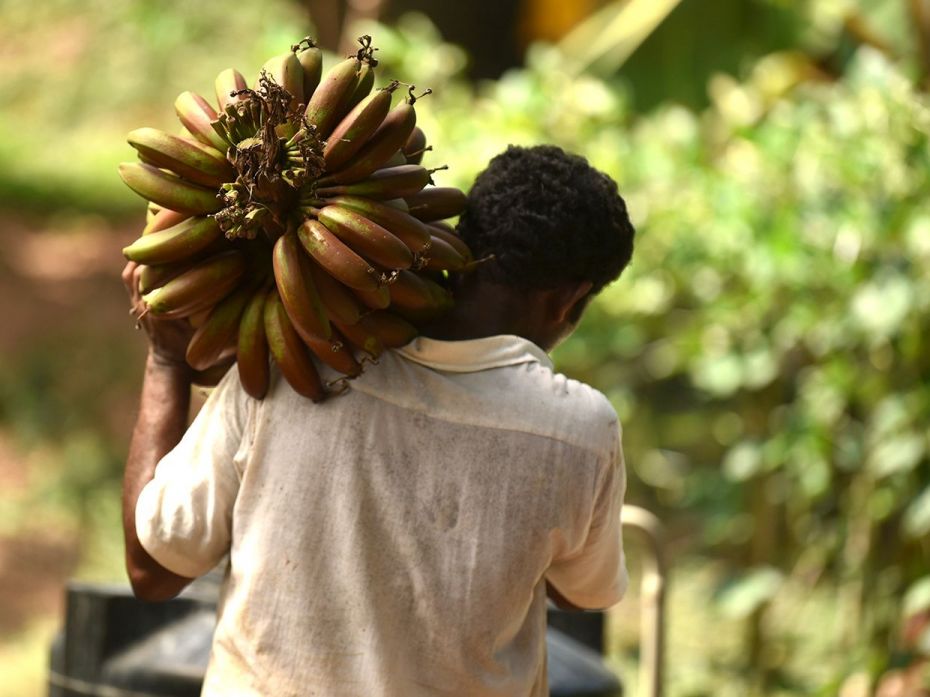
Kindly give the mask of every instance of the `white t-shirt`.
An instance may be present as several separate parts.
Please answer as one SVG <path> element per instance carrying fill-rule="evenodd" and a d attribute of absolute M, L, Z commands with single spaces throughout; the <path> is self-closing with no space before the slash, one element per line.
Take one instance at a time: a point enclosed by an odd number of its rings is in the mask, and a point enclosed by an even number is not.
<path fill-rule="evenodd" d="M 317 695 L 327 697 L 507 696 L 547 695 L 545 640 L 546 579 L 576 606 L 604 609 L 620 600 L 627 582 L 619 528 L 625 477 L 617 416 L 605 397 L 597 390 L 553 372 L 548 356 L 534 344 L 512 335 L 448 343 L 419 337 L 401 350 L 387 352 L 341 395 L 318 405 L 296 394 L 279 375 L 262 403 L 246 396 L 233 369 L 217 387 L 177 447 L 162 460 L 138 500 L 136 522 L 140 543 L 163 566 L 183 576 L 198 577 L 230 554 L 203 694 L 213 697 Z"/>

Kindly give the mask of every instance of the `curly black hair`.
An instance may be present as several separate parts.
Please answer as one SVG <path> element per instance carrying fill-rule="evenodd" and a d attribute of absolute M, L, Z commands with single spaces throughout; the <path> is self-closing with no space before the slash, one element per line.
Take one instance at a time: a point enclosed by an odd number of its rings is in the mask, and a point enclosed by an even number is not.
<path fill-rule="evenodd" d="M 468 196 L 468 202 L 458 224 L 458 232 L 478 259 L 494 254 L 494 260 L 479 265 L 480 274 L 491 280 L 521 290 L 556 288 L 568 282 L 589 281 L 593 284 L 592 295 L 619 276 L 632 256 L 634 232 L 625 203 L 612 179 L 594 168 L 583 158 L 551 145 L 524 147 L 512 146 L 492 159 L 486 169 L 479 174 Z"/>

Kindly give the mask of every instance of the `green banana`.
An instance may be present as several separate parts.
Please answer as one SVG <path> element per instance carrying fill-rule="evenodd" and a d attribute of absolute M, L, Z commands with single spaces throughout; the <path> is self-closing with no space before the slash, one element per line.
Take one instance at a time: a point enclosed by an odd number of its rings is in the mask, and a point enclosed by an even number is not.
<path fill-rule="evenodd" d="M 415 254 L 423 253 L 430 245 L 431 237 L 424 223 L 406 213 L 383 202 L 376 201 L 366 197 L 350 196 L 338 196 L 327 200 L 327 204 L 343 206 L 358 213 L 388 230 L 397 237 Z"/>
<path fill-rule="evenodd" d="M 352 288 L 352 291 L 356 296 L 366 307 L 377 310 L 382 310 L 388 307 L 391 301 L 389 292 L 386 284 L 373 289 L 367 289 L 365 290 Z"/>
<path fill-rule="evenodd" d="M 322 72 L 322 53 L 313 40 L 308 37 L 292 48 L 297 50 L 296 56 L 302 68 L 304 77 L 303 88 L 304 100 L 309 101 L 320 83 Z"/>
<path fill-rule="evenodd" d="M 224 351 L 236 335 L 244 309 L 253 293 L 254 287 L 250 284 L 243 284 L 214 306 L 206 320 L 195 332 L 189 341 L 186 353 L 187 363 L 196 370 L 204 370 L 217 363 Z"/>
<path fill-rule="evenodd" d="M 338 185 L 325 185 L 318 188 L 316 194 L 322 197 L 337 195 L 348 195 L 363 196 L 381 200 L 388 199 L 401 198 L 414 195 L 428 185 L 430 180 L 429 170 L 418 165 L 408 164 L 379 169 L 363 180 L 352 184 Z"/>
<path fill-rule="evenodd" d="M 357 76 L 362 64 L 358 58 L 353 57 L 342 61 L 333 67 L 322 80 L 310 98 L 305 111 L 305 117 L 309 123 L 316 125 L 316 134 L 321 138 L 327 138 L 343 113 L 345 105 L 355 89 Z"/>
<path fill-rule="evenodd" d="M 305 251 L 333 276 L 351 288 L 374 291 L 379 287 L 379 272 L 344 243 L 319 221 L 311 219 L 304 222 L 297 230 L 298 239 Z"/>
<path fill-rule="evenodd" d="M 364 316 L 360 321 L 361 327 L 378 338 L 385 347 L 394 348 L 404 346 L 417 336 L 418 330 L 406 320 L 392 312 L 384 311 L 375 311 Z"/>
<path fill-rule="evenodd" d="M 396 198 L 394 199 L 387 199 L 383 201 L 384 204 L 391 207 L 406 213 L 410 212 L 406 202 L 403 198 Z"/>
<path fill-rule="evenodd" d="M 363 351 L 375 359 L 383 353 L 384 346 L 379 338 L 363 327 L 361 321 L 353 324 L 344 324 L 333 318 L 333 322 L 336 327 L 349 343 L 357 349 Z"/>
<path fill-rule="evenodd" d="M 215 387 L 222 379 L 235 361 L 235 356 L 228 356 L 210 366 L 204 370 L 195 372 L 191 379 L 192 384 L 201 387 Z"/>
<path fill-rule="evenodd" d="M 189 263 L 157 265 L 140 265 L 139 289 L 140 293 L 145 294 L 163 285 L 169 281 L 195 266 L 196 262 Z"/>
<path fill-rule="evenodd" d="M 424 132 L 421 128 L 417 126 L 412 131 L 402 149 L 406 162 L 410 164 L 420 164 L 427 145 L 426 137 Z"/>
<path fill-rule="evenodd" d="M 225 155 L 230 144 L 216 132 L 210 123 L 217 120 L 218 114 L 208 102 L 201 96 L 191 91 L 185 91 L 178 96 L 174 106 L 178 117 L 182 124 L 197 140 L 218 150 Z"/>
<path fill-rule="evenodd" d="M 246 270 L 246 260 L 239 251 L 228 251 L 209 258 L 141 297 L 149 309 L 155 314 L 169 318 L 187 317 L 211 306 L 227 295 L 239 282 Z"/>
<path fill-rule="evenodd" d="M 337 329 L 333 329 L 331 339 L 328 341 L 313 337 L 303 340 L 320 361 L 329 366 L 338 372 L 349 377 L 357 377 L 361 372 L 361 367 L 354 357 L 347 343 L 339 333 Z"/>
<path fill-rule="evenodd" d="M 147 222 L 141 234 L 145 235 L 169 228 L 191 217 L 187 214 L 165 208 L 160 208 Z"/>
<path fill-rule="evenodd" d="M 362 313 L 362 309 L 354 295 L 349 290 L 314 261 L 308 258 L 307 262 L 314 284 L 330 320 L 337 320 L 346 324 L 355 324 L 359 319 Z"/>
<path fill-rule="evenodd" d="M 197 141 L 169 134 L 156 128 L 138 128 L 128 134 L 126 140 L 138 151 L 140 160 L 156 167 L 170 170 L 186 181 L 215 189 L 226 182 L 235 181 L 237 172 L 220 151 Z"/>
<path fill-rule="evenodd" d="M 232 96 L 232 93 L 247 89 L 248 86 L 245 78 L 240 72 L 233 68 L 227 68 L 218 74 L 214 84 L 219 110 L 221 112 L 225 110 L 230 104 L 235 104 L 243 99 L 243 96 Z"/>
<path fill-rule="evenodd" d="M 385 168 L 404 165 L 408 163 L 405 157 L 400 149 L 396 150 L 379 168 Z"/>
<path fill-rule="evenodd" d="M 263 400 L 269 385 L 268 344 L 265 331 L 264 310 L 268 289 L 264 287 L 253 293 L 243 313 L 239 324 L 237 346 L 237 359 L 240 381 L 245 391 L 255 399 Z"/>
<path fill-rule="evenodd" d="M 316 402 L 322 401 L 326 395 L 318 373 L 310 356 L 308 348 L 303 342 L 291 322 L 283 302 L 276 289 L 272 288 L 267 294 L 263 314 L 265 333 L 269 349 L 286 380 L 297 393 L 307 397 Z"/>
<path fill-rule="evenodd" d="M 363 61 L 358 71 L 353 89 L 349 95 L 343 108 L 344 112 L 350 111 L 369 95 L 374 85 L 375 77 L 374 67 L 368 59 Z"/>
<path fill-rule="evenodd" d="M 272 80 L 285 89 L 292 96 L 291 107 L 295 109 L 299 105 L 305 103 L 304 92 L 304 76 L 302 66 L 296 55 L 291 51 L 273 57 L 266 61 L 262 68 Z"/>
<path fill-rule="evenodd" d="M 451 308 L 452 304 L 451 294 L 445 289 L 434 282 L 422 276 L 402 269 L 398 274 L 396 280 L 388 286 L 392 307 L 417 312 L 430 312 L 435 311 L 439 313 Z"/>
<path fill-rule="evenodd" d="M 389 112 L 375 132 L 345 168 L 332 174 L 324 180 L 326 183 L 347 184 L 361 181 L 378 169 L 383 167 L 392 155 L 399 150 L 408 138 L 416 123 L 416 113 L 410 100 L 403 102 Z"/>
<path fill-rule="evenodd" d="M 215 189 L 226 182 L 234 181 L 237 175 L 236 171 L 220 151 L 196 141 L 177 136 L 154 128 L 140 128 L 129 132 L 127 139 L 129 144 L 137 150 L 139 154 L 157 167 L 168 169 L 191 182 Z"/>
<path fill-rule="evenodd" d="M 176 176 L 144 163 L 124 162 L 119 165 L 119 173 L 124 182 L 139 195 L 165 208 L 191 215 L 202 215 L 218 211 L 222 206 L 215 191 L 186 181 Z"/>
<path fill-rule="evenodd" d="M 147 265 L 172 263 L 188 259 L 205 249 L 221 237 L 222 233 L 215 219 L 211 217 L 193 217 L 169 228 L 143 236 L 122 250 L 127 259 Z"/>
<path fill-rule="evenodd" d="M 431 242 L 429 248 L 423 255 L 423 263 L 422 268 L 428 271 L 440 271 L 444 270 L 453 271 L 460 271 L 464 270 L 467 264 L 466 260 L 453 246 L 437 235 L 431 236 Z"/>
<path fill-rule="evenodd" d="M 365 98 L 343 118 L 327 139 L 323 154 L 326 170 L 334 171 L 344 166 L 363 146 L 367 140 L 378 128 L 390 110 L 392 94 L 400 83 L 393 81 L 388 86 Z"/>
<path fill-rule="evenodd" d="M 427 224 L 427 228 L 432 236 L 438 237 L 454 248 L 464 259 L 466 263 L 473 261 L 473 255 L 470 249 L 450 225 L 441 221 L 435 221 Z"/>
<path fill-rule="evenodd" d="M 453 187 L 426 187 L 418 193 L 404 197 L 408 204 L 411 215 L 425 222 L 430 222 L 460 215 L 466 207 L 467 199 L 463 191 Z"/>
<path fill-rule="evenodd" d="M 273 268 L 278 291 L 295 329 L 306 342 L 310 338 L 330 339 L 331 328 L 324 308 L 308 270 L 296 234 L 292 231 L 279 237 L 273 248 Z"/>
<path fill-rule="evenodd" d="M 388 269 L 408 269 L 413 263 L 413 254 L 402 241 L 389 231 L 352 210 L 341 206 L 328 205 L 317 211 L 317 218 L 333 233 L 361 255 Z"/>

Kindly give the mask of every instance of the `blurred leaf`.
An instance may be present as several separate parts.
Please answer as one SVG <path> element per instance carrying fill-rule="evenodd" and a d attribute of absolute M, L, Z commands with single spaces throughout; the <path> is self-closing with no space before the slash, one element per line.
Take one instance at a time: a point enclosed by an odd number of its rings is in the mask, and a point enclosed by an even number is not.
<path fill-rule="evenodd" d="M 732 618 L 746 618 L 765 603 L 771 600 L 782 585 L 784 578 L 783 573 L 772 567 L 758 567 L 726 583 L 716 595 L 715 600 L 722 613 L 726 616 Z"/>
<path fill-rule="evenodd" d="M 679 4 L 682 0 L 613 0 L 607 6 L 584 21 L 563 38 L 558 47 L 576 74 L 582 72 L 595 63 L 603 63 L 603 71 L 608 74 L 616 72 L 636 49 Z"/>
<path fill-rule="evenodd" d="M 905 593 L 902 605 L 902 614 L 906 617 L 919 613 L 930 608 L 930 576 L 925 576 L 918 579 L 912 583 Z"/>
<path fill-rule="evenodd" d="M 897 473 L 910 471 L 920 462 L 926 452 L 926 438 L 915 433 L 906 432 L 899 435 L 889 437 L 878 445 L 869 456 L 868 461 L 869 466 L 878 478 Z"/>
<path fill-rule="evenodd" d="M 905 512 L 903 524 L 906 532 L 914 538 L 918 539 L 925 538 L 930 532 L 930 486 L 928 486 L 910 503 Z"/>

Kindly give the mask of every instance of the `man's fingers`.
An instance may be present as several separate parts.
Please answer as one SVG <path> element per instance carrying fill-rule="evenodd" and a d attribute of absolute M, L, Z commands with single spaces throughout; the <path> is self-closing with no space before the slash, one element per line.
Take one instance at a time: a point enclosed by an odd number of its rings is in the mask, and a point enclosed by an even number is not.
<path fill-rule="evenodd" d="M 133 276 L 138 266 L 137 262 L 129 261 L 124 267 L 121 274 L 122 281 L 127 290 L 131 292 Z"/>
<path fill-rule="evenodd" d="M 135 304 L 141 303 L 141 295 L 140 286 L 142 270 L 142 266 L 136 265 L 132 275 L 131 282 L 130 293 L 134 303 Z"/>

